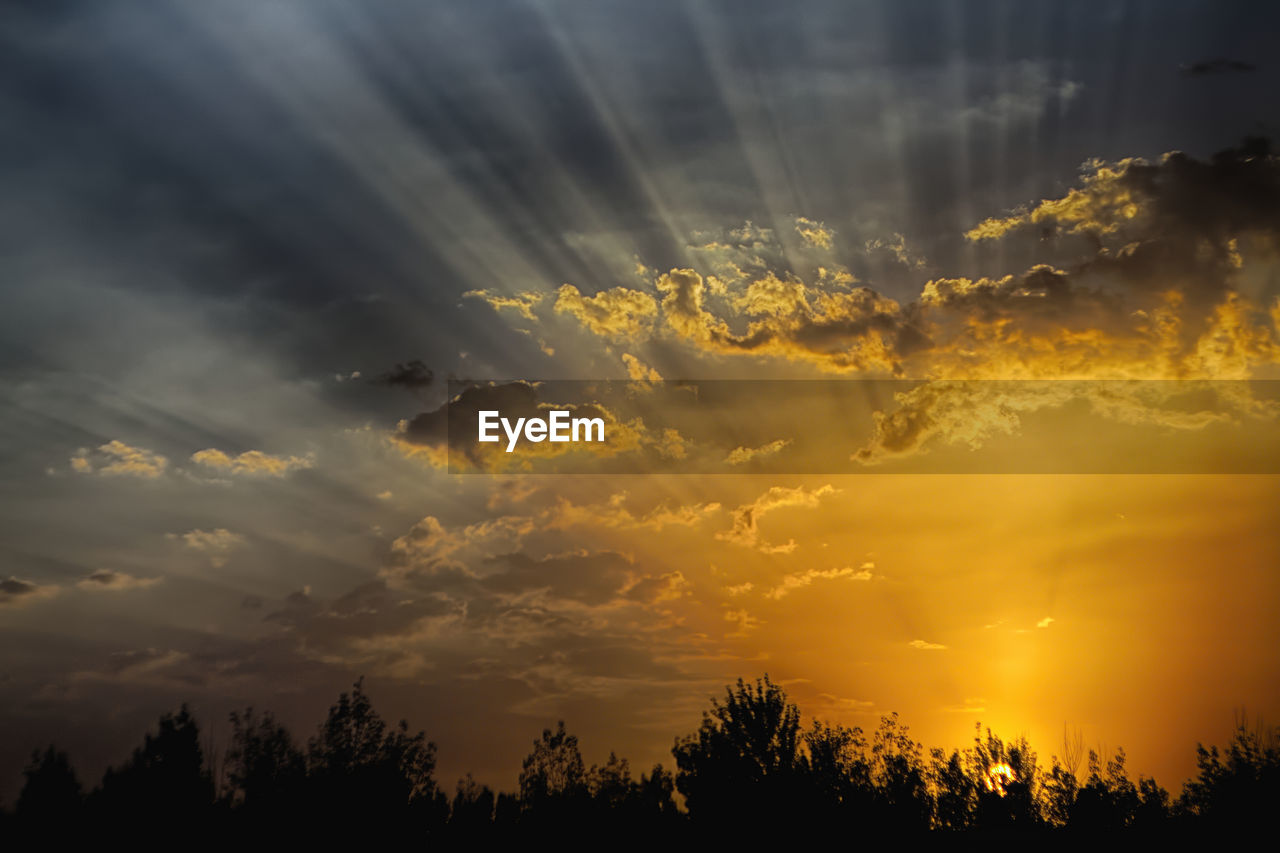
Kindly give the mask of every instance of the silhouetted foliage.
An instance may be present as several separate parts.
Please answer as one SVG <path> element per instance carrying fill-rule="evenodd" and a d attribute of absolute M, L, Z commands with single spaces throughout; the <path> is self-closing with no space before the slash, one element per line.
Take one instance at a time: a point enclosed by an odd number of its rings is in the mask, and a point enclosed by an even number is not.
<path fill-rule="evenodd" d="M 1216 831 L 1230 827 L 1255 826 L 1271 822 L 1271 810 L 1280 802 L 1280 729 L 1249 729 L 1246 718 L 1242 715 L 1238 719 L 1233 738 L 1225 750 L 1197 745 L 1197 776 L 1186 785 L 1179 802 L 1180 810 L 1185 814 L 1199 818 Z"/>
<path fill-rule="evenodd" d="M 226 756 L 227 795 L 233 804 L 248 809 L 293 809 L 299 807 L 306 778 L 306 759 L 285 727 L 277 722 L 269 712 L 257 717 L 250 707 L 242 713 L 231 712 L 232 737 Z"/>
<path fill-rule="evenodd" d="M 677 741 L 673 751 L 679 771 L 676 782 L 693 820 L 727 824 L 733 815 L 752 814 L 760 818 L 786 810 L 786 803 L 799 793 L 796 786 L 801 768 L 799 710 L 787 701 L 784 691 L 765 676 L 750 687 L 739 678 L 736 688 L 727 689 L 724 703 L 713 699 L 711 711 L 705 712 L 698 733 Z"/>
<path fill-rule="evenodd" d="M 1106 759 L 1097 751 L 1084 752 L 1079 736 L 1064 738 L 1064 749 L 1044 771 L 1025 737 L 1006 741 L 980 725 L 966 750 L 924 750 L 894 713 L 883 717 L 872 732 L 816 721 L 802 732 L 798 707 L 766 676 L 750 685 L 741 679 L 706 711 L 697 732 L 675 741 L 676 775 L 658 765 L 636 779 L 627 760 L 611 752 L 605 762 L 586 767 L 578 741 L 562 722 L 543 731 L 522 763 L 518 792 L 497 792 L 466 774 L 450 799 L 434 783 L 435 746 L 403 722 L 391 727 L 376 714 L 360 680 L 332 706 L 304 751 L 271 713 L 232 712 L 223 787 L 215 792 L 196 722 L 187 707 L 163 717 L 126 762 L 107 771 L 100 786 L 85 799 L 68 756 L 51 745 L 32 754 L 13 817 L 0 813 L 0 840 L 22 835 L 29 846 L 61 838 L 83 817 L 86 827 L 152 833 L 201 826 L 197 846 L 235 828 L 225 841 L 276 838 L 282 843 L 443 836 L 456 845 L 504 846 L 532 839 L 575 845 L 619 837 L 627 844 L 762 843 L 776 832 L 814 831 L 847 836 L 853 844 L 897 843 L 924 831 L 1041 838 L 1127 838 L 1155 844 L 1198 836 L 1206 840 L 1269 827 L 1270 809 L 1280 793 L 1280 755 L 1276 730 L 1250 729 L 1242 718 L 1227 748 L 1198 746 L 1198 772 L 1175 800 L 1151 778 L 1129 779 L 1122 748 Z M 683 794 L 686 813 L 677 808 L 676 790 Z"/>
<path fill-rule="evenodd" d="M 58 822 L 78 817 L 83 803 L 83 794 L 81 785 L 69 761 L 67 754 L 58 750 L 51 744 L 42 752 L 36 749 L 29 764 L 23 771 L 25 782 L 16 804 L 16 816 L 25 822 Z"/>
<path fill-rule="evenodd" d="M 540 738 L 534 742 L 533 750 L 525 757 L 519 779 L 519 796 L 521 813 L 525 824 L 545 824 L 579 816 L 589 795 L 586 771 L 576 736 L 567 733 L 564 722 L 559 720 L 556 730 L 544 729 Z"/>
<path fill-rule="evenodd" d="M 153 822 L 177 824 L 190 819 L 210 807 L 214 799 L 214 787 L 200 743 L 200 729 L 185 703 L 177 714 L 167 713 L 159 719 L 157 733 L 146 733 L 143 743 L 122 766 L 106 770 L 101 786 L 92 797 L 97 811 L 109 819 L 128 821 L 144 815 Z"/>
<path fill-rule="evenodd" d="M 442 793 L 438 794 L 433 778 L 436 748 L 421 732 L 410 735 L 407 722 L 402 720 L 396 727 L 389 727 L 374 710 L 368 696 L 362 691 L 362 679 L 355 683 L 350 693 L 342 693 L 309 743 L 306 762 L 311 803 L 329 815 L 402 813 L 407 805 L 420 813 L 441 810 Z"/>
<path fill-rule="evenodd" d="M 978 782 L 973 786 L 977 794 L 975 820 L 975 826 L 987 829 L 1028 829 L 1039 823 L 1038 795 L 1039 773 L 1035 755 L 1024 737 L 1006 744 L 988 728 L 984 738 L 980 724 L 976 729 L 973 747 L 968 751 L 969 775 Z"/>
<path fill-rule="evenodd" d="M 451 805 L 449 823 L 456 830 L 475 830 L 493 823 L 495 808 L 495 795 L 492 789 L 475 781 L 469 773 L 464 778 L 459 780 L 454 798 Z"/>

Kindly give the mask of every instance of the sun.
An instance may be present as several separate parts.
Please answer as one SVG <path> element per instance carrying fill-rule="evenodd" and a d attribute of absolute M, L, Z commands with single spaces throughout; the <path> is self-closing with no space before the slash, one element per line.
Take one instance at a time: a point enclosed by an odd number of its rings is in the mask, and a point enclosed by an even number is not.
<path fill-rule="evenodd" d="M 992 766 L 988 771 L 984 780 L 987 790 L 1002 797 L 1006 795 L 1005 785 L 1017 781 L 1017 776 L 1011 766 L 1005 763 L 1001 763 Z"/>

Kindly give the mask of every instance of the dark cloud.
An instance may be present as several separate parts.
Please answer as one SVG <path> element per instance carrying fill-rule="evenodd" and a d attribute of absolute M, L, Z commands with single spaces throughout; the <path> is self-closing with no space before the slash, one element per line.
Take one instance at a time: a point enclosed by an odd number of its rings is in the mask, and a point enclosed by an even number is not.
<path fill-rule="evenodd" d="M 1209 74 L 1225 72 L 1253 72 L 1257 70 L 1257 66 L 1248 62 L 1232 59 L 1217 58 L 1188 63 L 1184 63 L 1179 67 L 1184 71 L 1191 74 Z"/>
<path fill-rule="evenodd" d="M 381 580 L 371 580 L 332 600 L 316 601 L 308 594 L 295 592 L 286 599 L 287 606 L 266 616 L 265 620 L 286 628 L 305 654 L 320 651 L 349 651 L 352 641 L 408 633 L 420 620 L 456 613 L 457 607 L 441 597 L 428 595 L 413 597 L 391 589 Z"/>
<path fill-rule="evenodd" d="M 444 447 L 451 430 L 465 431 L 469 435 L 474 432 L 478 413 L 482 410 L 499 410 L 508 418 L 539 416 L 538 395 L 535 385 L 525 382 L 508 383 L 487 383 L 470 385 L 457 394 L 445 405 L 431 411 L 422 413 L 409 420 L 401 435 L 410 444 Z"/>
<path fill-rule="evenodd" d="M 0 604 L 6 604 L 28 596 L 34 595 L 40 588 L 37 584 L 11 577 L 0 581 Z"/>
<path fill-rule="evenodd" d="M 544 592 L 552 598 L 579 602 L 590 605 L 600 605 L 610 602 L 619 596 L 632 568 L 630 561 L 621 553 L 607 552 L 556 555 L 535 559 L 524 553 L 512 553 L 490 558 L 487 562 L 488 567 L 500 569 L 482 580 L 482 587 L 493 592 L 511 596 L 519 596 L 534 592 Z"/>
<path fill-rule="evenodd" d="M 389 371 L 380 375 L 372 381 L 378 384 L 389 387 L 398 387 L 413 391 L 420 391 L 429 387 L 432 383 L 434 376 L 433 372 L 420 360 L 413 360 L 406 363 L 398 363 Z"/>

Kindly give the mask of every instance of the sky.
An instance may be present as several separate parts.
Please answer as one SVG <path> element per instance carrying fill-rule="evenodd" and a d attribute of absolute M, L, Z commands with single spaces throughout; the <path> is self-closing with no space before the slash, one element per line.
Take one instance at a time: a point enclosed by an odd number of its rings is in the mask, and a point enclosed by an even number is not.
<path fill-rule="evenodd" d="M 663 761 L 727 683 L 768 673 L 812 719 L 869 727 L 895 710 L 927 746 L 965 746 L 977 720 L 1007 737 L 1028 734 L 1043 763 L 1061 751 L 1064 727 L 1176 791 L 1193 770 L 1196 742 L 1226 742 L 1239 708 L 1270 719 L 1280 711 L 1280 448 L 1275 441 L 1280 353 L 1280 161 L 1267 146 L 1280 124 L 1273 8 L 1215 3 L 311 2 L 191 2 L 138 5 L 64 2 L 0 6 L 0 801 L 13 803 L 30 750 L 56 740 L 90 784 L 123 759 L 160 714 L 189 701 L 215 749 L 225 745 L 231 709 L 272 709 L 304 739 L 339 693 L 363 675 L 376 709 L 437 741 L 444 788 L 464 773 L 509 790 L 537 733 L 563 718 L 591 763 L 615 750 L 641 769 Z M 478 455 L 448 443 L 443 425 L 489 399 L 515 406 L 588 405 L 606 413 L 614 443 L 589 450 Z"/>

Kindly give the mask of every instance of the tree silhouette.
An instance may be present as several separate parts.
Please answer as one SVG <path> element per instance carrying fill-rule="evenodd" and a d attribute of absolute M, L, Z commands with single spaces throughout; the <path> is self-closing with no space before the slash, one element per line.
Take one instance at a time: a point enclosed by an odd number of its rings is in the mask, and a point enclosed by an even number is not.
<path fill-rule="evenodd" d="M 895 714 L 884 716 L 873 732 L 817 721 L 802 734 L 799 710 L 766 675 L 750 684 L 740 679 L 705 711 L 698 731 L 675 741 L 676 777 L 659 765 L 636 779 L 627 760 L 611 752 L 606 762 L 585 768 L 578 741 L 561 723 L 544 730 L 523 762 L 518 792 L 498 793 L 468 775 L 459 780 L 451 805 L 434 783 L 435 747 L 403 721 L 391 727 L 375 712 L 360 680 L 331 707 L 304 752 L 271 713 L 232 712 L 224 797 L 216 799 L 197 725 L 188 708 L 164 715 L 126 762 L 107 771 L 100 786 L 85 799 L 68 756 L 51 745 L 32 753 L 13 817 L 0 812 L 0 841 L 21 850 L 65 840 L 71 828 L 178 838 L 198 826 L 209 844 L 224 830 L 228 841 L 274 837 L 283 843 L 389 840 L 409 833 L 484 847 L 513 844 L 532 838 L 568 846 L 621 837 L 631 844 L 764 844 L 805 831 L 846 834 L 852 843 L 900 843 L 925 829 L 1041 842 L 1125 838 L 1150 846 L 1196 836 L 1217 840 L 1270 828 L 1272 806 L 1280 795 L 1280 731 L 1247 726 L 1243 716 L 1226 748 L 1198 746 L 1196 774 L 1176 801 L 1150 777 L 1130 781 L 1123 748 L 1108 757 L 1088 750 L 1083 783 L 1076 773 L 1083 748 L 1079 738 L 1064 738 L 1066 764 L 1057 755 L 1046 773 L 1025 737 L 1006 741 L 978 725 L 971 747 L 924 752 Z M 675 791 L 683 793 L 687 814 L 677 807 Z"/>
<path fill-rule="evenodd" d="M 810 815 L 827 826 L 843 820 L 861 822 L 871 810 L 871 766 L 866 754 L 867 742 L 860 728 L 848 728 L 815 721 L 811 730 L 804 734 L 804 744 L 808 753 L 806 768 L 809 783 Z"/>
<path fill-rule="evenodd" d="M 522 814 L 526 820 L 543 823 L 556 821 L 572 815 L 579 815 L 588 796 L 587 775 L 576 736 L 567 733 L 564 721 L 559 721 L 556 730 L 544 729 L 540 738 L 534 742 L 534 748 L 523 761 L 519 781 L 519 797 Z"/>
<path fill-rule="evenodd" d="M 43 752 L 39 750 L 34 751 L 30 762 L 23 772 L 25 782 L 16 804 L 16 815 L 25 823 L 31 824 L 72 819 L 78 815 L 83 801 L 82 788 L 65 752 L 58 751 L 51 743 Z"/>
<path fill-rule="evenodd" d="M 363 679 L 358 679 L 350 693 L 342 693 L 308 745 L 307 766 L 313 803 L 329 814 L 387 814 L 403 812 L 405 806 L 436 812 L 447 810 L 447 803 L 437 791 L 433 780 L 436 748 L 421 732 L 410 734 L 406 720 L 390 728 L 374 710 L 362 687 Z"/>
<path fill-rule="evenodd" d="M 930 777 L 935 792 L 934 825 L 940 829 L 955 831 L 971 828 L 976 821 L 979 796 L 979 784 L 965 770 L 960 752 L 954 749 L 949 756 L 942 749 L 933 749 L 931 753 Z"/>
<path fill-rule="evenodd" d="M 672 775 L 664 769 L 661 764 L 655 764 L 649 774 L 642 774 L 635 793 L 640 814 L 655 827 L 661 828 L 669 825 L 679 816 L 674 798 L 675 781 Z"/>
<path fill-rule="evenodd" d="M 726 822 L 734 814 L 750 814 L 760 819 L 776 816 L 798 792 L 795 786 L 800 770 L 799 709 L 788 701 L 784 691 L 765 676 L 750 687 L 740 678 L 735 688 L 727 688 L 724 703 L 712 698 L 712 709 L 704 714 L 698 733 L 678 740 L 673 749 L 679 773 L 675 784 L 685 800 L 692 819 L 700 821 Z"/>
<path fill-rule="evenodd" d="M 634 783 L 631 777 L 628 760 L 617 757 L 612 751 L 605 766 L 593 765 L 585 776 L 588 791 L 593 800 L 605 810 L 619 810 L 626 807 L 633 794 Z"/>
<path fill-rule="evenodd" d="M 486 785 L 479 785 L 469 773 L 465 777 L 459 780 L 450 811 L 449 823 L 456 835 L 474 834 L 482 831 L 493 822 L 495 809 L 495 793 Z"/>
<path fill-rule="evenodd" d="M 229 794 L 232 803 L 251 810 L 272 809 L 292 809 L 298 804 L 306 776 L 306 760 L 287 729 L 268 712 L 259 716 L 250 707 L 242 713 L 232 712 L 229 718 L 233 728 L 231 742 L 226 755 L 226 766 Z"/>
<path fill-rule="evenodd" d="M 1180 802 L 1181 810 L 1204 821 L 1216 829 L 1258 826 L 1270 821 L 1270 810 L 1280 797 L 1280 729 L 1249 728 L 1247 718 L 1242 712 L 1238 717 L 1232 740 L 1225 749 L 1197 745 L 1197 776 L 1186 784 Z"/>
<path fill-rule="evenodd" d="M 907 727 L 900 723 L 897 713 L 883 717 L 871 740 L 871 776 L 878 803 L 878 813 L 882 820 L 884 830 L 899 831 L 927 829 L 930 822 L 931 806 L 928 793 L 921 745 L 910 738 Z"/>
<path fill-rule="evenodd" d="M 214 788 L 210 773 L 206 769 L 199 728 L 185 703 L 176 714 L 169 713 L 160 717 L 156 734 L 146 733 L 143 744 L 122 767 L 108 769 L 94 798 L 99 809 L 112 819 L 131 820 L 144 813 L 156 823 L 178 823 L 189 819 L 213 803 Z"/>
<path fill-rule="evenodd" d="M 1040 822 L 1038 799 L 1040 780 L 1036 757 L 1024 736 L 1006 744 L 988 728 L 984 738 L 981 725 L 976 724 L 973 746 L 966 752 L 970 777 L 976 781 L 976 825 L 986 829 L 1027 829 Z"/>

